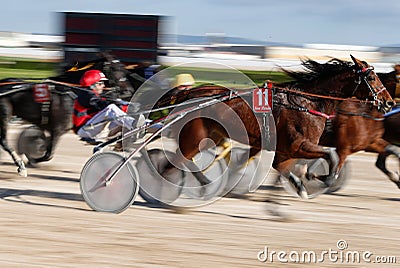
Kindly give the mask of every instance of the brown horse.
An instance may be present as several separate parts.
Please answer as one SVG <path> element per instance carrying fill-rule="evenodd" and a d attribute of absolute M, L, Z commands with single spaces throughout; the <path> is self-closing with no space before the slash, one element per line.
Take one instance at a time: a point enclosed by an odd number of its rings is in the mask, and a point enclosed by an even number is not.
<path fill-rule="evenodd" d="M 371 67 L 367 63 L 351 57 L 356 65 L 352 66 L 345 62 L 333 59 L 333 63 L 340 65 L 341 72 L 335 74 L 329 70 L 328 65 L 310 61 L 305 62 L 306 66 L 310 71 L 309 73 L 300 73 L 286 72 L 296 80 L 295 87 L 305 90 L 316 87 L 324 90 L 332 96 L 331 90 L 340 89 L 342 94 L 336 96 L 344 97 L 357 96 L 357 100 L 337 100 L 333 98 L 313 100 L 303 98 L 292 101 L 295 96 L 278 94 L 282 105 L 274 110 L 276 121 L 278 137 L 278 144 L 273 166 L 293 184 L 301 196 L 305 197 L 306 193 L 302 185 L 300 177 L 305 176 L 309 179 L 315 178 L 313 174 L 308 174 L 304 168 L 303 173 L 295 174 L 291 171 L 297 158 L 325 158 L 329 164 L 329 175 L 322 179 L 328 187 L 332 185 L 337 178 L 346 158 L 352 152 L 340 151 L 339 155 L 331 148 L 325 148 L 320 145 L 341 146 L 342 149 L 347 145 L 345 140 L 358 140 L 357 135 L 363 135 L 358 132 L 346 132 L 339 139 L 343 144 L 325 144 L 326 137 L 322 136 L 328 119 L 334 117 L 338 106 L 346 107 L 346 103 L 363 103 L 358 100 L 372 99 L 368 102 L 380 110 L 387 111 L 394 103 L 392 99 Z M 306 113 L 297 113 L 304 107 L 322 112 L 324 114 Z M 330 71 L 330 78 L 318 82 L 315 78 L 324 74 L 329 76 Z M 280 135 L 285 132 L 290 135 Z M 352 68 L 354 75 L 350 74 Z"/>
<path fill-rule="evenodd" d="M 280 86 L 287 88 L 295 88 L 297 93 L 291 93 L 285 90 L 277 92 L 273 112 L 276 124 L 277 141 L 276 152 L 273 167 L 289 177 L 293 175 L 288 168 L 296 158 L 323 158 L 330 161 L 330 171 L 327 180 L 328 185 L 336 179 L 338 172 L 338 158 L 334 150 L 325 148 L 319 145 L 319 140 L 324 130 L 327 118 L 308 111 L 312 110 L 318 111 L 320 115 L 329 115 L 333 113 L 339 103 L 338 99 L 356 96 L 359 99 L 365 100 L 372 97 L 379 109 L 388 110 L 393 105 L 393 101 L 372 69 L 367 63 L 352 57 L 354 64 L 336 59 L 322 65 L 310 60 L 302 63 L 309 71 L 301 73 L 288 73 L 297 80 Z M 248 103 L 240 98 L 234 98 L 217 107 L 201 111 L 194 114 L 179 126 L 178 141 L 180 152 L 173 161 L 175 165 L 169 164 L 161 175 L 174 183 L 181 183 L 176 181 L 179 165 L 196 155 L 204 144 L 203 140 L 211 139 L 217 144 L 223 138 L 231 138 L 251 146 L 250 157 L 262 149 L 262 128 Z M 178 92 L 175 98 L 179 99 L 184 94 L 187 99 L 216 95 L 230 91 L 224 88 L 209 90 L 193 89 L 188 92 Z M 235 137 L 229 136 L 226 127 L 240 129 L 245 128 L 244 132 L 235 133 Z M 332 97 L 322 98 L 306 95 L 305 92 Z M 233 119 L 232 114 L 237 116 Z"/>
<path fill-rule="evenodd" d="M 389 155 L 393 155 L 400 159 L 400 148 L 391 144 L 384 139 L 383 135 L 385 131 L 383 113 L 370 104 L 353 102 L 349 101 L 344 101 L 337 107 L 337 115 L 333 122 L 334 138 L 328 145 L 336 147 L 339 158 L 338 170 L 342 167 L 348 155 L 352 154 L 359 151 L 374 152 L 379 154 L 375 165 L 383 172 L 400 188 L 400 181 L 399 174 L 386 168 L 386 159 Z"/>
<path fill-rule="evenodd" d="M 376 110 L 366 105 L 357 104 L 356 107 L 342 107 L 336 121 L 337 136 L 338 143 L 343 143 L 335 145 L 341 148 L 339 153 L 344 155 L 361 150 L 379 153 L 376 163 L 376 166 L 383 172 L 400 188 L 399 174 L 395 172 L 391 171 L 386 168 L 386 160 L 389 155 L 396 155 L 400 160 L 400 149 L 396 145 L 400 145 L 400 118 L 399 107 L 384 116 Z M 378 75 L 392 97 L 396 98 L 396 89 L 400 82 L 400 65 L 396 65 L 393 72 L 385 73 L 378 73 Z M 362 139 L 346 141 L 341 141 L 341 137 L 347 134 L 345 132 L 363 133 Z M 347 146 L 342 144 L 347 142 Z"/>
<path fill-rule="evenodd" d="M 392 171 L 386 169 L 386 158 L 390 155 L 394 155 L 400 159 L 400 149 L 390 144 L 395 140 L 393 138 L 386 140 L 384 133 L 396 133 L 396 129 L 390 129 L 386 128 L 387 120 L 384 116 L 385 109 L 380 110 L 371 103 L 362 102 L 358 102 L 351 100 L 344 100 L 336 107 L 336 115 L 332 120 L 332 128 L 326 129 L 320 140 L 319 144 L 324 146 L 335 147 L 339 158 L 338 169 L 340 171 L 344 164 L 346 159 L 349 155 L 362 150 L 369 152 L 374 152 L 379 154 L 375 165 L 383 172 L 400 188 L 400 184 L 399 175 Z M 397 81 L 396 76 L 396 70 L 390 73 L 378 74 L 381 81 L 387 88 L 388 93 L 394 96 L 395 89 Z M 303 168 L 302 173 L 297 175 L 301 177 L 305 176 L 306 168 Z M 394 115 L 389 117 L 396 117 Z"/>
<path fill-rule="evenodd" d="M 385 131 L 383 135 L 384 139 L 393 144 L 400 146 L 400 113 L 394 111 L 388 114 L 385 118 L 384 123 Z M 396 101 L 399 106 L 400 104 L 400 96 L 396 96 L 396 88 L 400 88 L 400 65 L 395 65 L 393 71 L 388 73 L 378 73 L 378 75 L 390 94 Z M 400 107 L 398 106 L 395 109 L 400 109 Z"/>

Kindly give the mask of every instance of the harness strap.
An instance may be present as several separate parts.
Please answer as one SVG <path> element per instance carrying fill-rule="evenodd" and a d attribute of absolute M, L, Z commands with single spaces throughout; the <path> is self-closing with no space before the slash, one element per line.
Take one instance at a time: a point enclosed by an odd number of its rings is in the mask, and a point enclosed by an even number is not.
<path fill-rule="evenodd" d="M 335 117 L 337 116 L 335 114 L 329 115 L 325 114 L 325 113 L 314 110 L 308 110 L 309 113 L 315 115 L 323 117 L 327 119 L 331 119 Z"/>
<path fill-rule="evenodd" d="M 48 90 L 49 98 L 46 98 L 46 100 L 39 102 L 36 103 L 40 103 L 41 107 L 41 125 L 46 125 L 49 123 L 49 119 L 51 102 L 51 92 L 53 91 L 54 87 L 54 85 L 52 85 L 48 84 L 46 89 Z"/>
<path fill-rule="evenodd" d="M 347 112 L 342 110 L 338 110 L 338 113 L 352 116 L 359 116 L 367 118 L 367 119 L 371 119 L 377 121 L 382 121 L 386 119 L 383 117 L 374 117 L 370 115 L 367 113 L 359 113 Z"/>
<path fill-rule="evenodd" d="M 357 98 L 352 97 L 350 98 L 346 98 L 330 96 L 317 94 L 304 92 L 302 91 L 285 88 L 279 87 L 274 87 L 273 90 L 276 91 L 280 91 L 293 93 L 302 96 L 306 96 L 318 98 L 331 100 L 335 100 L 344 101 L 344 100 L 349 101 L 363 103 L 373 103 L 373 101 L 356 99 Z"/>
<path fill-rule="evenodd" d="M 311 109 L 306 108 L 302 107 L 295 107 L 290 105 L 286 105 L 286 104 L 280 102 L 274 101 L 275 104 L 279 105 L 291 110 L 295 110 L 301 112 L 306 112 L 311 114 L 314 115 L 323 117 L 329 120 L 336 117 L 336 115 L 334 114 L 328 115 L 322 112 Z"/>
<path fill-rule="evenodd" d="M 50 105 L 50 101 L 46 101 L 41 103 L 41 125 L 47 125 L 49 123 Z"/>

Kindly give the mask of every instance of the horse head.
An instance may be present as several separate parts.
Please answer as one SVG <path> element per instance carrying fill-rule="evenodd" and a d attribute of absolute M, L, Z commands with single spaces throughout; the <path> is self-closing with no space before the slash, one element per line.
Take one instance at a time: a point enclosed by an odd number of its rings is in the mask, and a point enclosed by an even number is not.
<path fill-rule="evenodd" d="M 368 100 L 373 102 L 376 107 L 384 112 L 388 111 L 393 107 L 395 103 L 391 96 L 375 72 L 373 66 L 370 66 L 367 62 L 359 60 L 351 55 L 353 63 L 335 58 L 325 63 L 319 63 L 310 59 L 302 62 L 302 65 L 308 70 L 301 72 L 283 71 L 295 80 L 288 84 L 301 90 L 318 94 L 346 98 L 354 97 L 361 100 Z"/>
<path fill-rule="evenodd" d="M 108 81 L 108 86 L 112 87 L 117 93 L 119 98 L 123 99 L 126 98 L 130 99 L 133 94 L 135 90 L 130 82 L 128 78 L 130 72 L 124 67 L 127 67 L 111 54 L 107 52 L 103 52 L 99 54 L 103 60 L 104 59 L 103 65 L 101 69 L 109 80 Z"/>
<path fill-rule="evenodd" d="M 127 78 L 129 72 L 121 62 L 108 52 L 102 52 L 96 55 L 99 57 L 93 60 L 78 62 L 72 65 L 65 67 L 60 75 L 49 78 L 56 81 L 70 83 L 75 84 L 79 84 L 80 79 L 87 70 L 97 69 L 103 72 L 109 80 L 107 82 L 107 87 L 111 87 L 113 89 L 104 93 L 108 96 L 113 95 L 118 95 L 114 98 L 130 98 L 133 94 L 135 90 L 130 82 Z"/>
<path fill-rule="evenodd" d="M 369 65 L 367 62 L 358 59 L 350 55 L 354 63 L 353 69 L 355 77 L 356 86 L 353 92 L 354 95 L 359 98 L 366 98 L 371 99 L 376 107 L 380 110 L 384 112 L 388 112 L 395 105 L 395 101 L 394 101 L 384 85 L 382 83 L 378 76 L 374 71 L 374 67 Z M 365 96 L 365 91 L 358 90 L 360 85 L 364 82 L 368 89 L 367 94 L 369 95 Z"/>

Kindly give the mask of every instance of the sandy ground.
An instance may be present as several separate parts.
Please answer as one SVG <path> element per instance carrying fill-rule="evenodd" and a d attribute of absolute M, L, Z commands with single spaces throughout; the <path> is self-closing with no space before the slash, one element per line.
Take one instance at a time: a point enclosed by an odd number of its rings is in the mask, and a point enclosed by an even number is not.
<path fill-rule="evenodd" d="M 381 262 L 400 262 L 399 244 L 400 240 L 400 214 L 397 207 L 400 202 L 400 190 L 374 167 L 375 155 L 362 153 L 352 156 L 350 160 L 350 180 L 343 190 L 331 195 L 322 195 L 312 200 L 301 200 L 290 195 L 280 187 L 272 188 L 268 179 L 257 191 L 246 198 L 224 198 L 206 206 L 179 213 L 166 209 L 150 207 L 139 196 L 132 207 L 120 214 L 103 213 L 92 211 L 83 200 L 79 187 L 79 178 L 82 167 L 91 155 L 92 147 L 82 144 L 74 134 L 70 133 L 63 136 L 53 160 L 42 164 L 37 168 L 30 168 L 28 178 L 19 177 L 9 157 L 5 152 L 1 151 L 0 194 L 0 210 L 2 214 L 0 221 L 0 267 L 249 267 L 301 267 L 307 263 L 314 267 L 396 267 L 396 265 Z M 295 263 L 296 257 L 300 262 L 303 256 L 306 263 Z M 399 167 L 392 159 L 390 164 Z M 316 256 L 315 260 L 311 257 L 313 252 Z"/>

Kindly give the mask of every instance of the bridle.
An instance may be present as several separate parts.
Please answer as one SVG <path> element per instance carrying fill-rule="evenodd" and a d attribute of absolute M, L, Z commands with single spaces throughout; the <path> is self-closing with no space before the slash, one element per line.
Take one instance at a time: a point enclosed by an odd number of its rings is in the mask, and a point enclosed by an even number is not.
<path fill-rule="evenodd" d="M 125 73 L 121 70 L 123 70 L 123 67 L 119 60 L 115 59 L 112 59 L 114 60 L 104 62 L 103 67 L 103 71 L 105 72 L 106 76 L 113 79 L 113 81 L 117 83 L 118 82 L 124 81 L 125 78 L 126 80 Z M 121 72 L 121 77 L 118 77 L 114 74 L 117 72 Z M 118 68 L 118 70 L 113 70 L 116 69 L 115 67 L 117 64 Z"/>
<path fill-rule="evenodd" d="M 359 85 L 364 81 L 366 84 L 370 92 L 370 96 L 373 98 L 374 106 L 375 106 L 379 109 L 381 109 L 383 105 L 383 102 L 379 97 L 380 94 L 385 91 L 389 94 L 387 91 L 386 87 L 382 84 L 381 86 L 372 86 L 369 82 L 371 76 L 371 72 L 374 70 L 374 66 L 369 66 L 356 71 L 358 75 L 356 81 L 355 79 L 356 86 L 354 90 L 352 95 L 354 96 L 354 95 L 358 89 Z"/>
<path fill-rule="evenodd" d="M 103 70 L 105 74 L 110 80 L 110 86 L 119 94 L 123 94 L 125 92 L 129 93 L 129 95 L 133 95 L 134 89 L 127 78 L 128 72 L 124 67 L 124 65 L 117 59 L 107 59 L 107 61 L 103 63 Z"/>

